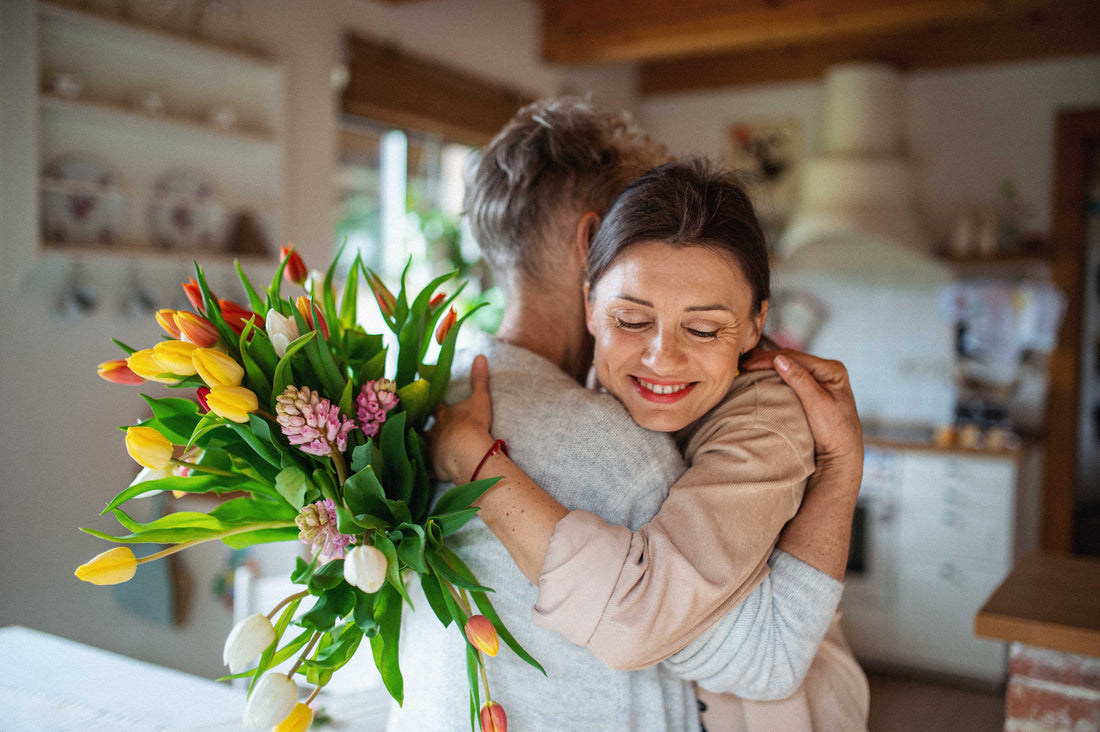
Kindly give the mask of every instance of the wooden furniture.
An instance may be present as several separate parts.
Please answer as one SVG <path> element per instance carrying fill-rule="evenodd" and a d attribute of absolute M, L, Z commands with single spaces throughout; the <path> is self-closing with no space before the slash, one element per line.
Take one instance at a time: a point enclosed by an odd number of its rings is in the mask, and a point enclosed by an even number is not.
<path fill-rule="evenodd" d="M 1020 560 L 1011 573 L 989 598 L 975 616 L 974 627 L 976 635 L 1067 652 L 1100 657 L 1100 560 L 1040 553 L 1028 555 Z"/>

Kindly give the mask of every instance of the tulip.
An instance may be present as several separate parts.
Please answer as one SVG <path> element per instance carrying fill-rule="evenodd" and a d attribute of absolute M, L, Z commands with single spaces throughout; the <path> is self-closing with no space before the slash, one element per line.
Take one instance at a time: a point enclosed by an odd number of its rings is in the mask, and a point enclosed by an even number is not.
<path fill-rule="evenodd" d="M 396 306 L 396 299 L 377 275 L 370 273 L 369 280 L 370 285 L 374 293 L 381 312 L 386 316 L 393 316 Z"/>
<path fill-rule="evenodd" d="M 205 313 L 205 302 L 198 282 L 192 276 L 188 282 L 183 283 L 182 286 L 186 296 L 193 308 L 200 313 Z"/>
<path fill-rule="evenodd" d="M 270 309 L 266 315 L 266 331 L 277 355 L 281 358 L 285 356 L 289 344 L 300 336 L 295 319 L 284 316 L 276 310 Z"/>
<path fill-rule="evenodd" d="M 507 719 L 504 708 L 498 703 L 493 701 L 489 701 L 480 709 L 480 721 L 483 732 L 507 732 Z"/>
<path fill-rule="evenodd" d="M 164 368 L 154 359 L 154 352 L 151 348 L 133 352 L 126 360 L 126 364 L 131 371 L 144 379 L 161 383 L 173 384 L 177 383 L 178 379 L 166 373 Z"/>
<path fill-rule="evenodd" d="M 91 560 L 79 566 L 74 573 L 78 579 L 98 585 L 111 585 L 123 583 L 133 578 L 136 572 L 137 561 L 133 553 L 128 547 L 120 546 L 111 549 L 98 555 Z"/>
<path fill-rule="evenodd" d="M 499 649 L 499 638 L 496 630 L 489 619 L 483 615 L 478 614 L 470 617 L 466 623 L 464 630 L 466 637 L 473 646 L 490 656 L 495 657 Z"/>
<path fill-rule="evenodd" d="M 297 703 L 298 691 L 296 684 L 286 675 L 273 670 L 263 675 L 252 690 L 244 710 L 243 719 L 245 726 L 260 729 L 272 728 L 290 715 Z"/>
<path fill-rule="evenodd" d="M 206 384 L 211 387 L 220 386 L 236 386 L 241 384 L 244 374 L 244 369 L 237 361 L 224 352 L 210 348 L 196 348 L 193 353 L 192 358 L 196 371 Z"/>
<path fill-rule="evenodd" d="M 180 339 L 180 331 L 175 322 L 175 317 L 178 311 L 171 309 L 160 309 L 155 314 L 155 318 L 164 330 L 173 338 Z"/>
<path fill-rule="evenodd" d="M 255 393 L 244 387 L 228 385 L 224 386 L 213 386 L 205 396 L 205 403 L 209 411 L 219 416 L 232 421 L 243 424 L 249 421 L 249 414 L 259 408 L 258 399 Z"/>
<path fill-rule="evenodd" d="M 354 586 L 369 594 L 377 592 L 382 586 L 386 580 L 387 562 L 385 555 L 377 548 L 368 544 L 362 544 L 349 549 L 345 556 L 343 569 L 345 580 Z"/>
<path fill-rule="evenodd" d="M 117 359 L 100 363 L 97 369 L 98 375 L 105 380 L 113 383 L 133 385 L 144 383 L 144 378 L 132 371 L 128 365 L 126 359 Z"/>
<path fill-rule="evenodd" d="M 219 299 L 218 301 L 223 318 L 233 331 L 238 334 L 242 333 L 247 322 L 252 320 L 258 328 L 263 329 L 265 325 L 263 318 L 257 314 L 230 300 Z"/>
<path fill-rule="evenodd" d="M 305 296 L 299 296 L 296 301 L 296 305 L 299 311 L 312 329 L 321 331 L 323 337 L 328 338 L 329 334 L 327 324 L 318 306 Z"/>
<path fill-rule="evenodd" d="M 310 276 L 303 260 L 292 245 L 289 247 L 280 247 L 280 257 L 287 262 L 284 269 L 284 276 L 287 281 L 293 284 L 303 285 Z"/>
<path fill-rule="evenodd" d="M 445 293 L 439 293 L 433 296 L 429 302 L 429 307 L 434 308 L 440 304 L 446 297 Z"/>
<path fill-rule="evenodd" d="M 210 387 L 203 386 L 196 389 L 196 399 L 201 408 L 204 413 L 211 411 L 207 402 L 207 397 L 211 391 Z"/>
<path fill-rule="evenodd" d="M 288 716 L 274 728 L 274 732 L 306 732 L 312 723 L 314 714 L 313 709 L 304 703 L 298 702 Z"/>
<path fill-rule="evenodd" d="M 234 626 L 226 640 L 223 652 L 223 661 L 229 668 L 231 673 L 235 674 L 242 670 L 254 659 L 266 650 L 275 640 L 275 631 L 270 621 L 265 615 L 258 613 L 246 617 Z"/>
<path fill-rule="evenodd" d="M 204 348 L 214 347 L 219 339 L 219 333 L 213 323 L 203 317 L 187 311 L 177 311 L 174 318 L 174 322 L 178 329 L 180 339 Z"/>
<path fill-rule="evenodd" d="M 193 353 L 196 348 L 195 344 L 177 340 L 159 342 L 153 349 L 153 360 L 161 366 L 162 371 L 181 376 L 188 376 L 197 373 L 193 364 Z"/>
<path fill-rule="evenodd" d="M 169 465 L 174 453 L 174 448 L 171 442 L 153 427 L 132 426 L 127 428 L 125 442 L 127 450 L 131 457 L 142 466 L 156 470 L 164 468 Z"/>
<path fill-rule="evenodd" d="M 435 338 L 438 344 L 442 344 L 446 336 L 457 320 L 457 313 L 452 306 L 448 312 L 440 322 L 435 333 Z"/>

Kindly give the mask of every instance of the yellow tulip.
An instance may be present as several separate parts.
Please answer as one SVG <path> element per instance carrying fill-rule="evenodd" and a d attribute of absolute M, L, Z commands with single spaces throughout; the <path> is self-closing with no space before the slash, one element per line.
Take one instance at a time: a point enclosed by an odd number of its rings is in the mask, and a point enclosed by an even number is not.
<path fill-rule="evenodd" d="M 125 361 L 131 371 L 146 380 L 162 383 L 173 384 L 177 383 L 178 379 L 166 374 L 165 369 L 154 359 L 154 348 L 135 351 Z"/>
<path fill-rule="evenodd" d="M 192 356 L 197 347 L 193 344 L 178 340 L 169 340 L 158 343 L 153 349 L 153 360 L 162 366 L 162 371 L 181 376 L 188 376 L 196 373 Z"/>
<path fill-rule="evenodd" d="M 499 649 L 499 638 L 496 630 L 489 619 L 482 614 L 470 616 L 464 628 L 465 635 L 472 645 L 488 655 L 495 657 Z"/>
<path fill-rule="evenodd" d="M 313 720 L 314 712 L 306 703 L 298 702 L 288 716 L 274 728 L 274 732 L 305 732 L 310 726 Z"/>
<path fill-rule="evenodd" d="M 247 423 L 249 419 L 248 415 L 259 408 L 258 399 L 254 393 L 248 389 L 240 386 L 212 386 L 210 391 L 205 398 L 208 409 L 215 414 L 226 419 L 239 423 Z"/>
<path fill-rule="evenodd" d="M 174 452 L 174 447 L 171 442 L 152 427 L 132 426 L 127 428 L 125 441 L 127 450 L 131 457 L 142 466 L 156 470 L 162 469 L 169 465 Z"/>
<path fill-rule="evenodd" d="M 77 579 L 99 585 L 111 585 L 118 584 L 128 581 L 135 575 L 137 562 L 133 553 L 128 547 L 120 546 L 109 550 L 98 555 L 91 560 L 79 566 L 74 573 Z"/>
<path fill-rule="evenodd" d="M 198 374 L 208 386 L 212 388 L 218 386 L 237 386 L 241 384 L 244 374 L 244 368 L 227 354 L 221 351 L 210 348 L 196 348 L 192 355 L 193 364 Z"/>

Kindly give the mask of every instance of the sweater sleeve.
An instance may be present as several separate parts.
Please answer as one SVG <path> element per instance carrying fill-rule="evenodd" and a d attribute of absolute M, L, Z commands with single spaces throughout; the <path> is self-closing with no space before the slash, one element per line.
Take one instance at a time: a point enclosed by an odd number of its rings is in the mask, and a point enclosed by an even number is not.
<path fill-rule="evenodd" d="M 794 394 L 773 374 L 773 380 L 750 378 L 707 417 L 687 443 L 688 469 L 674 485 L 655 518 L 635 531 L 609 525 L 594 515 L 575 512 L 560 521 L 553 534 L 541 577 L 534 621 L 587 648 L 606 665 L 622 669 L 642 668 L 663 660 L 688 644 L 735 607 L 767 574 L 767 561 L 781 528 L 796 513 L 807 478 L 813 469 L 813 442 L 801 406 Z"/>
<path fill-rule="evenodd" d="M 745 699 L 763 701 L 787 698 L 797 690 L 805 677 L 837 609 L 842 592 L 842 583 L 781 550 L 775 550 L 769 563 L 771 572 L 743 601 L 717 623 L 665 662 L 666 668 L 681 678 L 696 681 L 703 688 L 713 692 L 730 693 Z"/>

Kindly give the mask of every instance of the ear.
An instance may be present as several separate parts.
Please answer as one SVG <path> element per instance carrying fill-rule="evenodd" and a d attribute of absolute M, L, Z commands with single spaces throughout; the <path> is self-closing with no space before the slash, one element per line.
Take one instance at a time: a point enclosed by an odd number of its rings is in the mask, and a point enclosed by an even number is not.
<path fill-rule="evenodd" d="M 588 331 L 592 336 L 596 336 L 594 318 L 591 303 L 589 299 L 590 289 L 590 284 L 586 281 L 584 282 L 583 289 L 586 326 Z"/>
<path fill-rule="evenodd" d="M 572 245 L 574 253 L 578 256 L 578 260 L 583 268 L 587 269 L 587 262 L 589 246 L 601 222 L 600 216 L 592 211 L 587 211 L 578 220 L 574 232 Z"/>
<path fill-rule="evenodd" d="M 753 327 L 753 333 L 749 335 L 751 342 L 746 344 L 742 351 L 744 354 L 756 346 L 761 338 L 769 307 L 769 300 L 764 300 L 761 304 L 759 311 L 751 320 Z"/>

